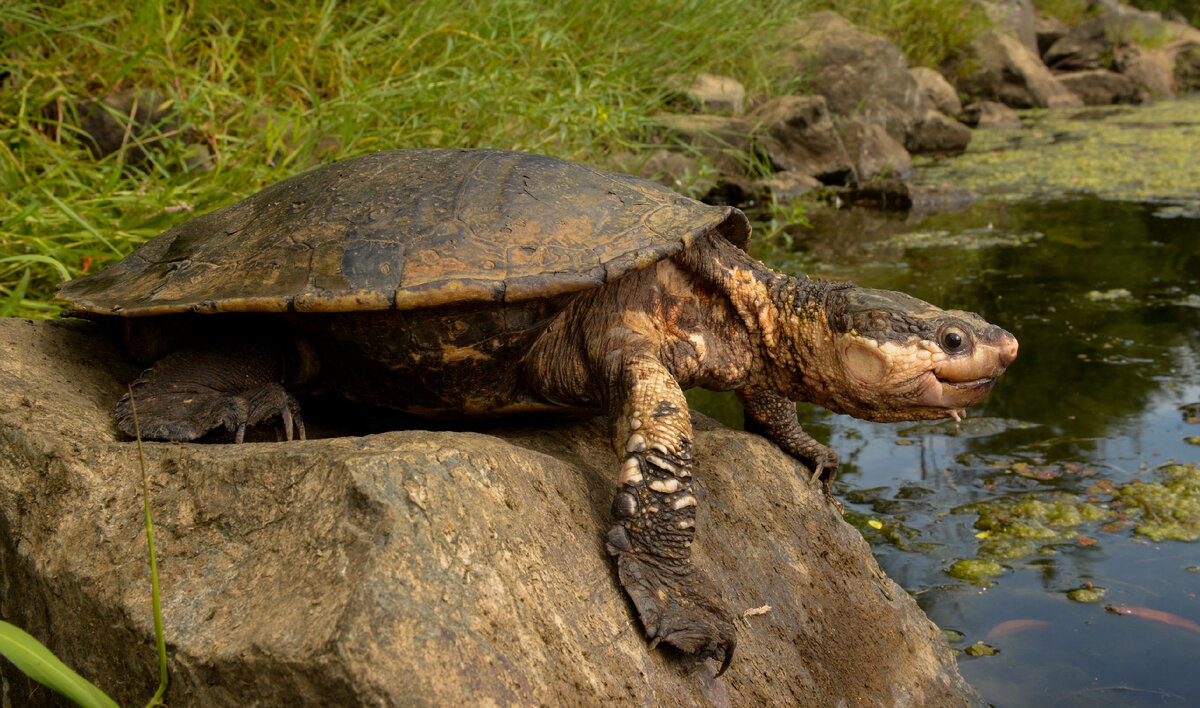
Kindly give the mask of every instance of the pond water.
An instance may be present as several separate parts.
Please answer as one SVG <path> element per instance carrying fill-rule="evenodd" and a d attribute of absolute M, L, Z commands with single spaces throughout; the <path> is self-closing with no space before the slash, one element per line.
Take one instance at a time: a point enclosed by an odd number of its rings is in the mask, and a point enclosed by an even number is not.
<path fill-rule="evenodd" d="M 888 574 L 910 592 L 960 651 L 961 672 L 995 706 L 1200 706 L 1200 544 L 1185 540 L 1200 534 L 1200 190 L 1200 178 L 1186 169 L 1167 176 L 1130 175 L 1125 170 L 1079 180 L 1047 167 L 1031 189 L 1029 160 L 1055 164 L 1055 146 L 1075 152 L 1098 131 L 1086 124 L 1095 115 L 1056 124 L 1041 113 L 1027 117 L 1027 130 L 990 135 L 965 158 L 925 166 L 918 180 L 969 185 L 986 196 L 961 212 L 923 218 L 850 212 L 812 214 L 813 227 L 756 246 L 756 255 L 782 270 L 848 278 L 861 285 L 904 291 L 943 306 L 974 310 L 1020 339 L 1020 357 L 964 423 L 870 424 L 801 405 L 801 421 L 809 432 L 838 450 L 844 461 L 835 491 Z M 1113 153 L 1107 164 L 1153 160 L 1156 140 L 1200 166 L 1200 101 L 1166 104 L 1190 119 L 1146 117 L 1153 107 L 1120 114 L 1135 126 L 1100 147 Z M 689 392 L 692 405 L 734 426 L 742 423 L 737 403 L 730 395 Z M 980 173 L 1012 174 L 1017 164 L 1026 178 L 985 182 Z M 1137 186 L 1136 201 L 1119 199 L 1122 179 Z"/>

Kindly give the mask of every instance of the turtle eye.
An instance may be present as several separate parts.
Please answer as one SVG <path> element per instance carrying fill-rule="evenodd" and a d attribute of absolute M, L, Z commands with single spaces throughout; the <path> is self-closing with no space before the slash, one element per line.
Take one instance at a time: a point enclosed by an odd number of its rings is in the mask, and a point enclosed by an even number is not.
<path fill-rule="evenodd" d="M 949 354 L 955 354 L 964 350 L 967 346 L 969 341 L 967 335 L 962 329 L 955 327 L 948 327 L 940 333 L 939 343 L 942 349 Z"/>

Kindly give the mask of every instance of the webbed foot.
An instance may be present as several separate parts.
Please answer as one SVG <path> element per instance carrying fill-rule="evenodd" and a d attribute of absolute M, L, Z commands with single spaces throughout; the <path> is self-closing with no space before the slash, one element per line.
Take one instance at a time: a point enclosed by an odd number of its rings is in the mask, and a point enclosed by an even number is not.
<path fill-rule="evenodd" d="M 624 527 L 615 526 L 610 530 L 608 548 L 610 553 L 618 557 L 618 574 L 621 583 L 633 601 L 652 648 L 660 642 L 665 642 L 700 660 L 711 658 L 720 661 L 721 665 L 715 676 L 721 676 L 729 666 L 736 646 L 736 633 L 729 614 L 716 600 L 718 593 L 710 580 L 688 562 L 683 571 L 667 567 L 659 559 L 622 549 L 631 547 Z"/>

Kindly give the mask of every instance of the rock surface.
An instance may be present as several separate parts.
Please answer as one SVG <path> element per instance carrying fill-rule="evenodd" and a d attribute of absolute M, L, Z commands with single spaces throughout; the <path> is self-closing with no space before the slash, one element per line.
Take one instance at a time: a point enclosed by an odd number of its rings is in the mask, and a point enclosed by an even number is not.
<path fill-rule="evenodd" d="M 988 35 L 975 41 L 972 46 L 980 63 L 980 69 L 963 81 L 961 88 L 982 100 L 996 101 L 1015 108 L 1065 108 L 1082 106 L 1082 101 L 1054 78 L 1038 56 L 1013 37 Z"/>
<path fill-rule="evenodd" d="M 913 67 L 908 70 L 926 96 L 939 111 L 949 116 L 956 116 L 962 111 L 962 105 L 956 90 L 937 70 L 926 67 Z"/>
<path fill-rule="evenodd" d="M 826 184 L 845 184 L 855 180 L 853 164 L 834 126 L 824 96 L 781 96 L 758 106 L 748 117 L 758 125 L 757 135 L 776 171 L 794 171 L 809 175 Z"/>
<path fill-rule="evenodd" d="M 738 615 L 740 645 L 725 676 L 647 646 L 602 547 L 616 471 L 603 421 L 547 422 L 480 433 L 407 431 L 296 442 L 223 445 L 150 443 L 146 446 L 172 683 L 165 699 L 170 706 L 599 704 L 948 706 L 984 704 L 960 676 L 944 640 L 913 600 L 880 571 L 861 536 L 797 476 L 798 465 L 765 440 L 697 418 L 696 453 L 704 491 L 694 555 Z M 146 700 L 156 681 L 136 445 L 116 438 L 109 409 L 135 370 L 92 325 L 0 320 L 0 616 L 30 631 L 124 705 Z M 53 705 L 56 699 L 0 661 L 0 705 Z M 319 425 L 318 409 L 305 416 Z"/>
<path fill-rule="evenodd" d="M 1082 100 L 1085 105 L 1100 105 L 1141 103 L 1148 99 L 1147 92 L 1127 76 L 1104 69 L 1093 69 L 1062 74 L 1058 76 L 1059 81 Z"/>
<path fill-rule="evenodd" d="M 1022 127 L 1022 122 L 1014 110 L 1003 104 L 992 101 L 979 101 L 966 105 L 960 118 L 965 124 L 974 128 L 985 129 L 991 128 L 1002 129 L 1018 129 Z"/>

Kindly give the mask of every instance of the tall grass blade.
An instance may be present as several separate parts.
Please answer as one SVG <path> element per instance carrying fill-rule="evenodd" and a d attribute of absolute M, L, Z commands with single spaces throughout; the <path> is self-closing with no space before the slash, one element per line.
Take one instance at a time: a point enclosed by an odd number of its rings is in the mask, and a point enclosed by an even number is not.
<path fill-rule="evenodd" d="M 143 489 L 144 518 L 147 536 L 151 573 L 152 606 L 154 630 L 159 659 L 160 682 L 156 692 L 147 704 L 147 708 L 158 705 L 164 705 L 162 699 L 168 685 L 169 678 L 161 609 L 160 590 L 149 498 L 149 486 L 135 398 L 129 385 L 130 401 L 134 424 Z"/>

